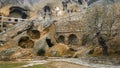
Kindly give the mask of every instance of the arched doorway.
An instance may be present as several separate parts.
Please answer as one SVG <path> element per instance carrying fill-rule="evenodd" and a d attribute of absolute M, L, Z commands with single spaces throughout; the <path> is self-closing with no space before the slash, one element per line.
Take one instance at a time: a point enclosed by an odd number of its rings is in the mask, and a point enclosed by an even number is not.
<path fill-rule="evenodd" d="M 20 7 L 19 7 L 14 6 L 10 8 L 9 17 L 19 18 L 26 19 L 27 17 L 27 10 L 24 9 Z"/>
<path fill-rule="evenodd" d="M 44 8 L 44 12 L 51 12 L 51 8 L 47 5 L 45 6 L 44 6 L 43 10 Z"/>
<path fill-rule="evenodd" d="M 65 43 L 65 37 L 62 35 L 58 37 L 58 41 L 56 42 L 61 43 Z"/>
<path fill-rule="evenodd" d="M 68 44 L 73 45 L 77 45 L 78 43 L 78 39 L 76 35 L 75 34 L 71 34 L 70 36 L 69 34 L 68 40 Z"/>
<path fill-rule="evenodd" d="M 44 14 L 44 18 L 49 17 L 50 19 L 52 14 L 50 6 L 47 5 L 43 7 Z"/>

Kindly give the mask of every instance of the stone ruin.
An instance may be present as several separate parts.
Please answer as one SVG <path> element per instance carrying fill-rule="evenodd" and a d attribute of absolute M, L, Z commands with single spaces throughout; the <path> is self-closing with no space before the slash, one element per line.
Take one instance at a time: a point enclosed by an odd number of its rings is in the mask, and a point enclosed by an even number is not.
<path fill-rule="evenodd" d="M 53 5 L 53 3 L 48 1 L 53 1 L 51 0 L 46 0 L 44 5 L 40 2 L 34 3 L 33 5 L 28 2 L 24 2 L 24 5 L 21 5 L 22 2 L 15 2 L 18 4 L 12 3 L 13 4 L 8 4 L 5 6 L 0 6 L 0 49 L 0 60 L 13 60 L 19 58 L 30 58 L 36 56 L 49 56 L 56 57 L 54 56 L 61 57 L 75 57 L 77 56 L 76 49 L 70 48 L 73 47 L 80 47 L 78 46 L 82 44 L 81 41 L 81 40 L 83 33 L 82 27 L 83 28 L 84 28 L 84 24 L 82 22 L 82 17 L 85 11 L 85 9 L 87 6 L 85 0 L 81 3 L 82 2 L 76 2 L 76 0 L 72 0 L 70 3 L 69 0 L 63 2 L 68 5 L 67 6 L 67 7 L 62 4 L 62 1 L 56 3 L 55 1 Z M 89 52 L 92 47 L 91 48 L 87 47 L 89 48 L 83 48 L 83 51 L 78 52 L 84 54 L 86 50 L 87 51 Z M 96 51 L 97 52 L 101 53 L 101 48 L 94 48 Z M 38 5 L 41 4 L 41 6 Z M 72 54 L 76 53 L 75 54 L 75 55 Z M 57 6 L 55 5 L 58 4 Z M 62 9 L 64 8 L 65 10 Z M 1 5 L 1 1 L 0 3 Z"/>
<path fill-rule="evenodd" d="M 65 11 L 61 8 L 65 6 L 62 6 L 62 2 L 56 6 L 51 3 L 49 3 L 41 4 L 41 2 L 36 3 L 35 2 L 33 6 L 29 6 L 32 4 L 24 5 L 28 2 L 23 2 L 26 3 L 21 6 L 22 1 L 18 2 L 17 2 L 10 4 L 8 4 L 12 2 L 5 3 L 7 2 L 2 2 L 7 5 L 5 6 L 1 5 L 0 12 L 1 29 L 0 38 L 0 60 L 10 60 L 18 58 L 23 58 L 32 57 L 37 55 L 44 56 L 62 56 L 66 54 L 70 50 L 67 45 L 79 45 L 80 38 L 77 37 L 81 34 L 78 32 L 77 34 L 74 30 L 78 29 L 79 31 L 79 28 L 69 30 L 69 32 L 65 32 L 70 28 L 68 27 L 74 28 L 75 26 L 70 26 L 72 25 L 68 23 L 67 29 L 60 30 L 60 32 L 58 30 L 65 26 L 64 25 L 58 26 L 56 25 L 62 24 L 64 23 L 58 23 L 59 16 L 62 17 L 65 13 L 69 13 Z M 69 6 L 71 5 L 71 7 L 67 7 L 68 9 L 68 11 L 77 12 L 79 11 L 79 6 L 76 7 L 76 9 L 72 9 L 75 8 L 75 3 L 77 4 L 77 2 L 72 3 L 70 4 L 69 2 L 67 3 Z M 42 7 L 37 5 L 39 4 L 43 5 L 42 6 Z M 75 25 L 78 23 L 76 21 Z M 54 49 L 58 49 L 59 50 L 54 50 Z M 54 20 L 52 19 L 55 18 Z M 66 19 L 68 19 L 67 17 Z M 66 21 L 65 19 L 64 21 Z M 37 9 L 36 7 L 37 6 Z M 55 20 L 57 21 L 54 21 Z"/>

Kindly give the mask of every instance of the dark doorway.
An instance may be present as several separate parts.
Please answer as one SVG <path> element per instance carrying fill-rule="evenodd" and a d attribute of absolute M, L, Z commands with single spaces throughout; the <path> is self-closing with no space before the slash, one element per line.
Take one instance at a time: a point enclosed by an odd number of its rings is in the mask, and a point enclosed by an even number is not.
<path fill-rule="evenodd" d="M 78 43 L 78 39 L 76 35 L 72 34 L 68 37 L 68 44 L 73 45 L 77 45 Z"/>
<path fill-rule="evenodd" d="M 38 56 L 44 56 L 45 52 L 45 50 L 44 49 L 40 49 L 37 53 Z"/>
<path fill-rule="evenodd" d="M 79 4 L 84 4 L 82 2 L 84 1 L 82 0 L 78 0 L 78 1 Z"/>
<path fill-rule="evenodd" d="M 44 17 L 48 15 L 49 16 L 51 16 L 52 15 L 51 8 L 47 5 L 43 7 L 44 13 Z"/>
<path fill-rule="evenodd" d="M 62 35 L 58 37 L 58 43 L 65 43 L 65 37 Z"/>
<path fill-rule="evenodd" d="M 47 39 L 46 37 L 46 41 L 49 47 L 55 46 L 54 45 L 51 41 L 51 39 Z"/>
<path fill-rule="evenodd" d="M 51 11 L 50 7 L 46 5 L 43 9 L 44 9 L 44 12 L 50 12 Z"/>

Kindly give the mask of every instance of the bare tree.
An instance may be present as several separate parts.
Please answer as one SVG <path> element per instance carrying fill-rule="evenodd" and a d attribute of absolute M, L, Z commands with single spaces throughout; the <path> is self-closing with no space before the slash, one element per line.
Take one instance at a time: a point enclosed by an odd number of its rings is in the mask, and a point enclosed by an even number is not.
<path fill-rule="evenodd" d="M 93 44 L 93 39 L 94 41 L 96 37 L 98 39 L 98 42 L 101 47 L 102 47 L 103 51 L 103 55 L 105 55 L 105 53 L 108 53 L 107 50 L 108 49 L 107 44 L 106 44 L 108 40 L 112 37 L 113 37 L 113 33 L 115 32 L 112 32 L 116 29 L 118 29 L 120 28 L 116 26 L 120 25 L 119 22 L 119 16 L 118 18 L 119 13 L 119 9 L 120 7 L 115 4 L 117 3 L 112 3 L 114 4 L 104 5 L 96 5 L 91 7 L 87 9 L 87 11 L 85 15 L 86 17 L 84 18 L 86 18 L 84 22 L 85 22 L 85 29 L 83 29 L 87 32 L 84 34 L 89 34 L 89 37 L 86 37 L 90 39 L 86 41 L 88 42 L 92 42 Z M 99 32 L 101 33 L 99 35 L 101 36 L 97 36 L 95 35 Z M 106 34 L 107 37 L 104 37 L 103 34 Z M 103 38 L 101 40 L 102 42 L 99 41 L 101 39 L 99 38 Z M 94 42 L 96 42 L 95 40 Z"/>

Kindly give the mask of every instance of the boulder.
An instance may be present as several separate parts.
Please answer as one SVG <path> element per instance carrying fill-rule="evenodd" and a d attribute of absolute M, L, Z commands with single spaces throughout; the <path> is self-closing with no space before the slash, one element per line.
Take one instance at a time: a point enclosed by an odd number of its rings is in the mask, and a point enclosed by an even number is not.
<path fill-rule="evenodd" d="M 29 48 L 30 49 L 24 48 L 26 49 L 19 47 L 21 46 L 18 46 L 16 41 L 12 40 L 9 41 L 5 44 L 2 46 L 0 46 L 0 60 L 6 61 L 13 60 L 20 58 L 26 57 L 24 58 L 31 57 L 33 56 L 33 52 L 32 54 L 33 50 Z"/>
<path fill-rule="evenodd" d="M 46 35 L 42 37 L 38 40 L 36 40 L 33 48 L 35 54 L 38 55 L 44 55 L 42 54 L 45 53 L 45 52 L 49 47 L 46 41 L 46 39 L 48 35 Z M 44 52 L 42 53 L 40 52 Z"/>
<path fill-rule="evenodd" d="M 19 49 L 15 47 L 16 48 L 10 48 L 0 51 L 0 60 L 2 60 L 6 59 L 6 57 L 10 59 L 9 57 L 11 57 L 9 56 L 16 52 L 17 49 Z"/>
<path fill-rule="evenodd" d="M 95 47 L 94 49 L 93 56 L 98 56 L 102 55 L 102 48 L 100 47 Z"/>
<path fill-rule="evenodd" d="M 93 54 L 94 51 L 93 46 L 81 46 L 79 50 L 75 52 L 73 56 L 71 56 L 76 58 L 79 57 L 85 57 L 89 55 Z"/>
<path fill-rule="evenodd" d="M 112 39 L 108 41 L 109 52 L 112 53 L 120 54 L 119 51 L 120 53 L 120 41 L 119 43 L 120 37 L 118 36 L 117 36 Z"/>
<path fill-rule="evenodd" d="M 52 46 L 56 44 L 55 35 L 55 28 L 54 30 L 55 26 L 56 25 L 52 24 L 42 30 L 40 35 L 40 39 L 34 40 L 35 42 L 33 49 L 34 49 L 34 53 L 38 55 L 44 55 L 46 50 L 50 49 L 48 48 L 51 47 L 52 44 Z M 40 32 L 39 26 L 38 29 Z M 49 39 L 48 43 L 47 40 L 47 39 Z"/>
<path fill-rule="evenodd" d="M 59 43 L 61 44 L 57 44 L 52 47 L 46 51 L 45 56 L 54 57 L 61 57 L 67 54 L 67 53 L 69 49 L 69 47 L 67 45 L 63 44 Z"/>
<path fill-rule="evenodd" d="M 17 49 L 15 53 L 13 53 L 10 57 L 10 59 L 14 59 L 23 58 L 32 58 L 34 56 L 33 51 L 33 49 L 26 49 L 20 48 L 18 49 Z"/>

